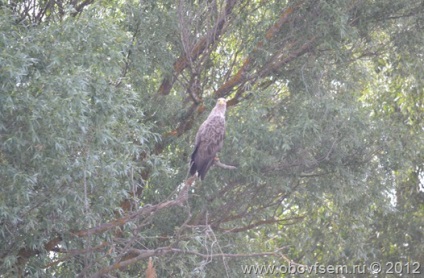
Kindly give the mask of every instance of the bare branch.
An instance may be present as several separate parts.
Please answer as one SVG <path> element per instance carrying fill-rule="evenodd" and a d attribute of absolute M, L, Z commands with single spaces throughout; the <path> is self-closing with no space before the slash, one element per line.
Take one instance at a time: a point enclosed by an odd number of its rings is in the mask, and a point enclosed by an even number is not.
<path fill-rule="evenodd" d="M 136 256 L 124 261 L 117 262 L 107 267 L 102 269 L 93 275 L 92 277 L 101 277 L 105 274 L 113 270 L 121 269 L 141 260 L 149 257 L 156 256 L 162 256 L 167 255 L 171 253 L 178 254 L 190 254 L 198 256 L 206 259 L 217 258 L 231 258 L 252 257 L 256 257 L 271 256 L 280 257 L 286 260 L 286 259 L 290 261 L 285 255 L 281 253 L 283 250 L 288 248 L 290 246 L 284 246 L 273 251 L 253 253 L 241 253 L 235 254 L 227 253 L 205 254 L 200 252 L 178 249 L 179 248 L 163 247 L 152 250 L 131 249 L 130 252 L 136 254 Z"/>
<path fill-rule="evenodd" d="M 211 29 L 214 32 L 208 32 L 208 34 L 199 39 L 190 50 L 192 52 L 183 54 L 178 58 L 174 64 L 174 72 L 172 78 L 165 78 L 162 82 L 159 89 L 159 93 L 163 95 L 168 95 L 177 77 L 190 65 L 190 61 L 194 61 L 198 59 L 200 55 L 204 53 L 204 51 L 216 43 L 218 39 L 222 34 L 225 30 L 226 23 L 228 20 L 237 2 L 236 0 L 227 0 L 224 8 L 214 25 Z M 186 51 L 189 49 L 185 49 Z"/>
<path fill-rule="evenodd" d="M 215 160 L 214 165 L 219 167 L 222 168 L 226 169 L 231 170 L 237 169 L 237 167 L 230 165 L 225 164 L 219 161 L 220 160 Z"/>

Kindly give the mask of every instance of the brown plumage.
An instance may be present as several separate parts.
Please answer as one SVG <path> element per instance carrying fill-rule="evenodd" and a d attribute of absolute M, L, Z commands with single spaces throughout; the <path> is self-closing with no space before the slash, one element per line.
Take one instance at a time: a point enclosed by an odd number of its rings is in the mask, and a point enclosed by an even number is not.
<path fill-rule="evenodd" d="M 222 147 L 225 134 L 225 121 L 226 101 L 223 97 L 217 100 L 216 106 L 212 110 L 207 119 L 201 125 L 196 135 L 195 142 L 195 147 L 191 156 L 190 169 L 190 175 L 194 175 L 197 172 L 201 179 L 203 180 L 207 172 L 214 162 L 215 157 Z"/>

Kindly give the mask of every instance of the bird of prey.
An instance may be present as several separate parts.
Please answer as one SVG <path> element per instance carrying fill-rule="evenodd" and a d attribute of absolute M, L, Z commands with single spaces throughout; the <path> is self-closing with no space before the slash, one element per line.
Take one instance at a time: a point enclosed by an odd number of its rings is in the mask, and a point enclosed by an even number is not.
<path fill-rule="evenodd" d="M 191 156 L 190 169 L 190 174 L 191 176 L 197 173 L 201 180 L 204 179 L 207 172 L 214 162 L 217 154 L 222 148 L 225 135 L 225 123 L 226 101 L 224 98 L 219 98 L 215 106 L 205 121 L 201 125 L 196 135 L 195 142 L 195 147 Z"/>

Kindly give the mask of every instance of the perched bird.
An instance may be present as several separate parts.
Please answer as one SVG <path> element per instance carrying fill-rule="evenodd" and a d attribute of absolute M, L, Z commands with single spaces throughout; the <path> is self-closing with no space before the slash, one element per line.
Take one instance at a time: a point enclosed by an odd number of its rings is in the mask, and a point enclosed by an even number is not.
<path fill-rule="evenodd" d="M 191 176 L 197 173 L 202 181 L 205 177 L 206 173 L 213 164 L 217 154 L 222 148 L 225 135 L 225 123 L 226 101 L 224 98 L 219 98 L 215 106 L 205 121 L 201 125 L 196 135 L 195 142 L 195 147 L 191 156 L 190 169 L 190 174 Z"/>

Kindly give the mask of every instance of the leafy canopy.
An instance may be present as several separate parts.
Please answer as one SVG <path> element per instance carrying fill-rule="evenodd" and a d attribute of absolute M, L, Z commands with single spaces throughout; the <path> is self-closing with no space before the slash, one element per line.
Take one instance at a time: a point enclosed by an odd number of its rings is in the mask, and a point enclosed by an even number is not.
<path fill-rule="evenodd" d="M 150 257 L 159 277 L 244 277 L 242 265 L 285 264 L 291 261 L 301 265 L 354 265 L 374 262 L 423 262 L 424 189 L 423 180 L 423 44 L 423 9 L 421 1 L 139 1 L 11 1 L 0 4 L 0 152 L 0 276 L 65 277 L 141 276 Z M 187 179 L 188 161 L 197 129 L 220 97 L 228 98 L 227 133 L 220 161 L 237 166 L 237 171 L 213 167 L 203 182 Z M 249 273 L 261 277 L 273 273 Z"/>

